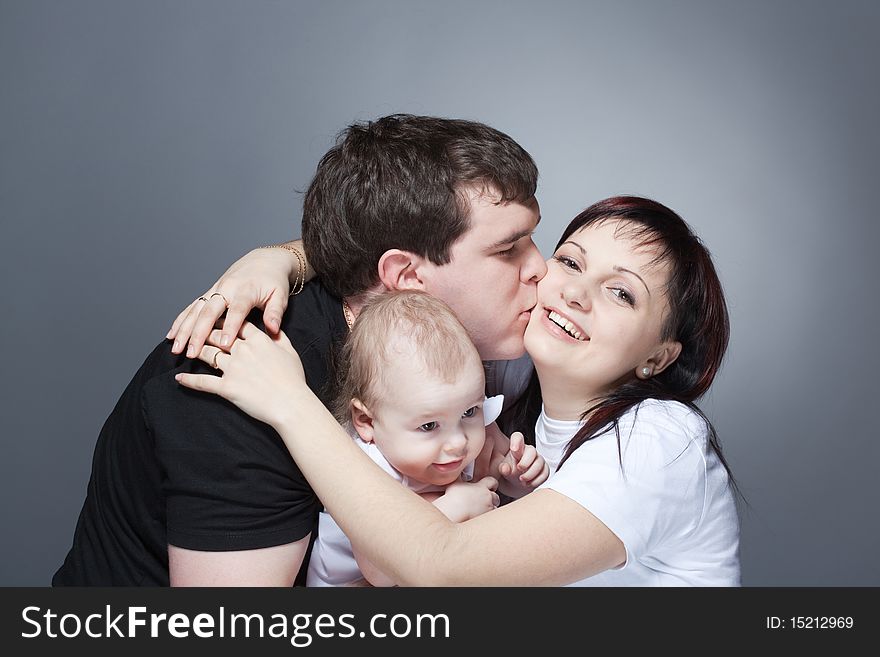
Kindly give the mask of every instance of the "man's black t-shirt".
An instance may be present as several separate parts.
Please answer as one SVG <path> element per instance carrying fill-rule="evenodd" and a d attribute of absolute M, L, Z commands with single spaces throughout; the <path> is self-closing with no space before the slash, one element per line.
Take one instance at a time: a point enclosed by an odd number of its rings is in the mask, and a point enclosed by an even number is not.
<path fill-rule="evenodd" d="M 202 551 L 235 551 L 276 546 L 299 540 L 315 529 L 319 502 L 275 430 L 250 417 L 220 397 L 183 388 L 173 378 L 178 372 L 217 373 L 202 362 L 170 354 L 170 341 L 165 341 L 152 352 L 130 382 L 102 429 L 95 450 L 86 499 L 78 521 L 71 550 L 52 580 L 53 585 L 152 586 L 169 584 L 167 545 Z M 281 326 L 300 355 L 309 387 L 328 405 L 331 350 L 348 332 L 339 300 L 328 293 L 319 281 L 312 281 L 299 295 L 292 297 Z"/>

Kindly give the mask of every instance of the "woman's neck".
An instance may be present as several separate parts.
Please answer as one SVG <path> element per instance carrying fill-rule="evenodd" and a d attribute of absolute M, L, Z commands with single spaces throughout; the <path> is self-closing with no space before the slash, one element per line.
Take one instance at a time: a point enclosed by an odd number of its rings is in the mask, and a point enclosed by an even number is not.
<path fill-rule="evenodd" d="M 542 375 L 541 368 L 536 366 L 541 392 L 545 415 L 555 420 L 581 420 L 585 411 L 596 403 L 602 395 L 596 391 L 589 391 L 571 386 L 569 382 L 546 372 Z"/>

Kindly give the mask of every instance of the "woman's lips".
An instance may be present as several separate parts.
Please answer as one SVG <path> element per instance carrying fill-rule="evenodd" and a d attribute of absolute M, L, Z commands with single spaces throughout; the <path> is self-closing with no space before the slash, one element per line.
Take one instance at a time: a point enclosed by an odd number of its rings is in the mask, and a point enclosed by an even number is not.
<path fill-rule="evenodd" d="M 550 334 L 567 342 L 578 344 L 582 344 L 589 341 L 588 337 L 578 340 L 549 318 L 549 313 L 552 311 L 560 314 L 555 309 L 547 308 L 543 308 L 541 314 L 541 323 Z"/>

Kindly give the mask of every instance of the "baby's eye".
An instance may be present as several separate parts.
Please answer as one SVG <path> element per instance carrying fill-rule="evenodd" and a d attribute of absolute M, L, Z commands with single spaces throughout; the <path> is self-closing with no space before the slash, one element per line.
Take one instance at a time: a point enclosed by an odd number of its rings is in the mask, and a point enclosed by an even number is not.
<path fill-rule="evenodd" d="M 426 432 L 430 432 L 436 429 L 438 425 L 436 421 L 433 421 L 420 425 L 419 430 Z"/>
<path fill-rule="evenodd" d="M 461 416 L 465 418 L 469 418 L 473 417 L 478 410 L 478 406 L 474 406 L 466 410 Z"/>

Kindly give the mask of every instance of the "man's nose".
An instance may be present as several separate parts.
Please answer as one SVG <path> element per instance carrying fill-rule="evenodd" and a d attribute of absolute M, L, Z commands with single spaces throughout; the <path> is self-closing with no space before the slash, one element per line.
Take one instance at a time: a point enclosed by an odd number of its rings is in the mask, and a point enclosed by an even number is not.
<path fill-rule="evenodd" d="M 547 273 L 547 265 L 534 242 L 530 240 L 525 263 L 521 270 L 521 278 L 524 283 L 535 283 L 542 279 Z"/>

